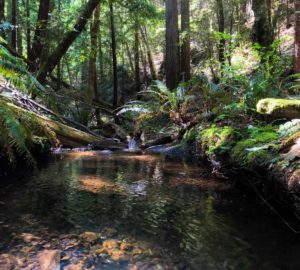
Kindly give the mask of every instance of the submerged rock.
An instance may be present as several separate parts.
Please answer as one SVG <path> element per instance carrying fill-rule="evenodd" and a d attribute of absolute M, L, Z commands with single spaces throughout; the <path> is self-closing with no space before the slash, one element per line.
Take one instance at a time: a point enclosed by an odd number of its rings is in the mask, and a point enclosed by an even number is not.
<path fill-rule="evenodd" d="M 178 143 L 179 144 L 175 144 L 159 145 L 150 147 L 146 149 L 145 153 L 150 154 L 159 154 L 171 159 L 185 159 L 192 160 L 195 158 L 196 154 L 196 148 L 194 144 Z"/>
<path fill-rule="evenodd" d="M 39 260 L 40 270 L 59 270 L 60 268 L 60 251 L 58 250 L 43 250 L 38 256 Z"/>
<path fill-rule="evenodd" d="M 85 232 L 80 235 L 80 239 L 81 239 L 83 243 L 88 244 L 92 244 L 96 242 L 98 238 L 98 235 L 96 233 L 92 232 Z"/>
<path fill-rule="evenodd" d="M 8 254 L 0 254 L 0 269 L 10 270 L 15 269 L 18 267 L 18 263 L 16 258 L 12 255 Z"/>

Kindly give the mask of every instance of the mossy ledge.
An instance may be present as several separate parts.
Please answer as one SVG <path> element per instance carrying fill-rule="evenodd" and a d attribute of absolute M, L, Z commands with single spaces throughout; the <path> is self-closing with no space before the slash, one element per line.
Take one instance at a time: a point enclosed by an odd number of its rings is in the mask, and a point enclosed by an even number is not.
<path fill-rule="evenodd" d="M 219 166 L 218 170 L 223 174 L 229 176 L 233 176 L 234 171 L 238 171 L 239 181 L 245 178 L 241 174 L 256 181 L 250 183 L 256 185 L 256 189 L 267 196 L 271 195 L 273 197 L 278 195 L 285 198 L 285 202 L 290 202 L 294 209 L 299 209 L 299 205 L 300 185 L 300 131 L 296 131 L 291 134 L 282 135 L 278 126 L 270 125 L 262 123 L 253 125 L 235 127 L 235 125 L 224 125 L 220 124 L 213 124 L 204 128 L 199 127 L 199 131 L 197 139 L 200 148 L 201 156 L 212 161 L 213 165 Z M 258 106 L 265 104 L 266 100 L 262 100 Z M 300 101 L 299 103 L 299 113 L 300 111 Z M 291 104 L 288 100 L 287 104 Z"/>

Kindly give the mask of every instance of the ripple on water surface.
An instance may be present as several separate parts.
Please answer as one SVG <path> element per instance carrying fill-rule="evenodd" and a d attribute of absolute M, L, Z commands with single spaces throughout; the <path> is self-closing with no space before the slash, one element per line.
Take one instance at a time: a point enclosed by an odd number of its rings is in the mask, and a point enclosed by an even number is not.
<path fill-rule="evenodd" d="M 48 165 L 22 181 L 2 189 L 0 203 L 0 269 L 10 261 L 21 269 L 40 269 L 41 260 L 46 256 L 45 250 L 56 250 L 61 269 L 99 269 L 244 269 L 300 269 L 300 260 L 298 255 L 300 251 L 299 239 L 288 231 L 280 222 L 259 206 L 239 195 L 232 187 L 229 180 L 214 179 L 205 168 L 165 160 L 155 156 L 130 154 L 102 154 L 98 152 L 77 152 L 56 155 Z"/>

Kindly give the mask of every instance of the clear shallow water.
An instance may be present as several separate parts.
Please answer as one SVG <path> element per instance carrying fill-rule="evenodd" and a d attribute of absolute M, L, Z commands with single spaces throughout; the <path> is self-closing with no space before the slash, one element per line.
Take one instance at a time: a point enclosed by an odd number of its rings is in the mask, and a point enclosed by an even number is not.
<path fill-rule="evenodd" d="M 206 169 L 177 162 L 165 161 L 158 157 L 129 154 L 105 155 L 93 152 L 59 154 L 44 168 L 35 173 L 1 189 L 0 194 L 0 253 L 8 253 L 17 257 L 21 262 L 22 268 L 39 269 L 36 262 L 40 251 L 46 249 L 60 249 L 62 258 L 61 269 L 71 263 L 81 265 L 81 269 L 239 269 L 245 270 L 268 269 L 300 269 L 300 238 L 288 230 L 279 219 L 260 204 L 241 194 L 230 185 L 230 181 L 218 180 L 211 177 Z M 98 239 L 92 243 L 86 244 L 79 235 L 85 232 L 97 233 Z M 107 249 L 108 238 L 118 243 L 112 248 Z M 130 247 L 122 250 L 121 243 L 127 243 Z"/>

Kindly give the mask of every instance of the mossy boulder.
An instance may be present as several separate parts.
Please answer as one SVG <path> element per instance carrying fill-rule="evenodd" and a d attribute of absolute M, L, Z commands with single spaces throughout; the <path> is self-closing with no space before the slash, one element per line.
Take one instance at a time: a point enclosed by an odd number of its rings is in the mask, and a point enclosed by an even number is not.
<path fill-rule="evenodd" d="M 257 111 L 258 113 L 268 115 L 275 119 L 276 118 L 283 118 L 290 119 L 299 118 L 300 116 L 300 101 L 296 100 L 281 99 L 269 98 L 268 98 L 260 100 L 257 104 Z"/>
<path fill-rule="evenodd" d="M 280 145 L 278 139 L 279 139 L 279 135 L 276 127 L 267 126 L 265 127 L 254 127 L 249 129 L 248 133 L 248 137 L 243 140 L 238 142 L 233 148 L 230 153 L 230 157 L 232 162 L 251 169 L 260 167 L 264 167 L 269 165 L 278 158 L 280 157 L 279 152 Z"/>
<path fill-rule="evenodd" d="M 208 155 L 213 154 L 223 154 L 228 150 L 236 143 L 239 132 L 232 127 L 228 126 L 220 127 L 215 126 L 217 125 L 212 125 L 212 126 L 208 128 L 201 131 L 199 135 L 200 144 L 201 144 L 204 150 Z"/>

